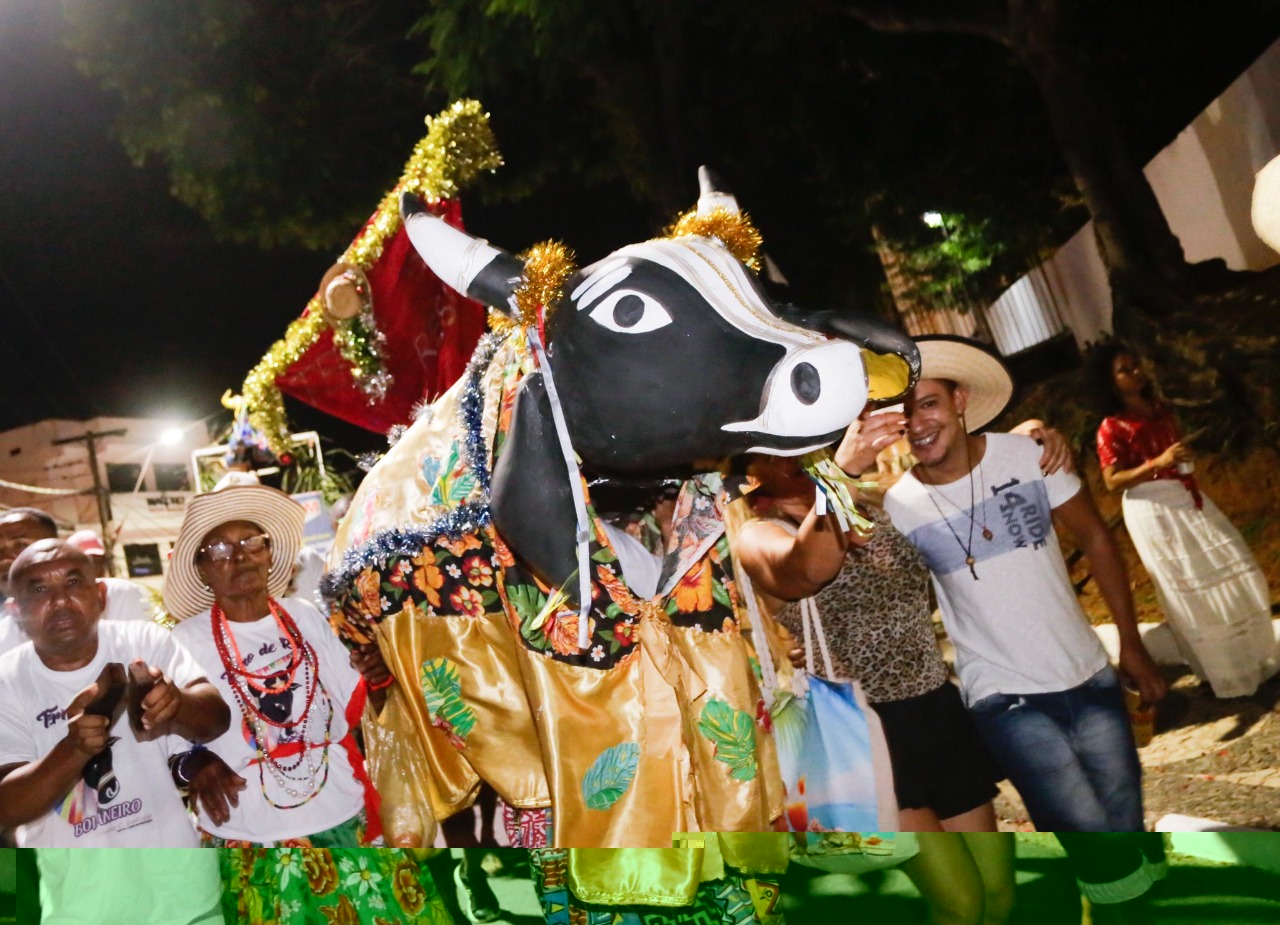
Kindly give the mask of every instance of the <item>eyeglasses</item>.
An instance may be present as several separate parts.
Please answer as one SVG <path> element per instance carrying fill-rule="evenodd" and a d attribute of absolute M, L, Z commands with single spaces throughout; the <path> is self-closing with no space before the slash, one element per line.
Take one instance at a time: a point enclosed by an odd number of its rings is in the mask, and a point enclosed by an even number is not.
<path fill-rule="evenodd" d="M 211 562 L 227 561 L 233 558 L 237 546 L 247 556 L 255 555 L 271 549 L 271 537 L 264 533 L 243 538 L 234 542 L 221 541 L 208 544 L 197 551 L 197 557 L 202 557 Z"/>

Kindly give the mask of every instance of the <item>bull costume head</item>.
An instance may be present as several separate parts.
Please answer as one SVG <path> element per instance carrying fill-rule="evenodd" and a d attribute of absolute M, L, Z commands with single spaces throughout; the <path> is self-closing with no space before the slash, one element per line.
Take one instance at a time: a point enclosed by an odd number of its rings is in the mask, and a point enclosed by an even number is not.
<path fill-rule="evenodd" d="M 569 277 L 558 303 L 545 306 L 546 351 L 540 369 L 520 382 L 511 429 L 494 468 L 491 504 L 493 522 L 509 546 L 550 584 L 559 587 L 575 572 L 574 538 L 583 534 L 573 501 L 578 477 L 566 464 L 575 454 L 585 472 L 602 477 L 643 480 L 678 477 L 715 468 L 720 459 L 747 452 L 796 456 L 831 444 L 855 420 L 868 398 L 892 398 L 908 390 L 919 372 L 919 356 L 910 338 L 877 318 L 808 313 L 773 301 L 748 267 L 716 236 L 680 234 L 624 247 Z M 459 292 L 519 319 L 518 292 L 527 279 L 523 260 L 438 220 L 408 193 L 400 203 L 409 239 L 432 271 Z M 737 205 L 704 167 L 698 214 L 737 214 Z M 819 317 L 840 336 L 834 339 L 812 328 Z"/>

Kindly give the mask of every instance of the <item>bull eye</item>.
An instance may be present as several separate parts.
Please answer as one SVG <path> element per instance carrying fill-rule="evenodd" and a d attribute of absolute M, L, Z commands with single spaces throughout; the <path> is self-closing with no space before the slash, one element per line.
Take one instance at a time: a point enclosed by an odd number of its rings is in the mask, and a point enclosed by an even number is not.
<path fill-rule="evenodd" d="M 628 289 L 621 289 L 607 295 L 590 313 L 591 319 L 605 328 L 618 333 L 635 334 L 653 331 L 672 323 L 672 317 L 659 301 L 647 294 Z"/>
<path fill-rule="evenodd" d="M 812 405 L 819 399 L 821 391 L 821 378 L 817 368 L 807 362 L 800 362 L 792 369 L 791 376 L 792 389 L 798 400 L 805 405 Z"/>
<path fill-rule="evenodd" d="M 643 317 L 645 307 L 643 299 L 636 295 L 627 295 L 618 301 L 614 308 L 613 319 L 620 326 L 626 328 L 633 328 Z"/>

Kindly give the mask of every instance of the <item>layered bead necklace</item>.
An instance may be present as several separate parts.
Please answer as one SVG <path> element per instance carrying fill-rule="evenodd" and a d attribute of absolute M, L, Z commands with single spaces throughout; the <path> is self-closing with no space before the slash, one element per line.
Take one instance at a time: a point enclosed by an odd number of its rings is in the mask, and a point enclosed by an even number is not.
<path fill-rule="evenodd" d="M 257 672 L 251 671 L 245 664 L 224 612 L 215 602 L 212 611 L 214 642 L 235 700 L 253 734 L 261 787 L 265 799 L 273 808 L 290 809 L 302 806 L 316 797 L 327 782 L 333 713 L 331 701 L 319 678 L 318 657 L 314 649 L 303 637 L 292 617 L 271 597 L 269 609 L 289 650 L 287 662 L 283 668 Z M 278 721 L 264 714 L 254 693 L 270 696 L 293 689 L 300 672 L 304 702 L 303 710 L 297 719 Z M 269 728 L 294 731 L 298 734 L 297 758 L 290 763 L 285 756 L 275 757 L 269 747 Z M 313 745 L 308 734 L 314 726 L 313 708 L 324 709 L 323 743 Z M 298 802 L 286 804 L 275 802 L 268 791 L 266 780 L 268 773 L 279 789 Z M 287 743 L 280 751 L 292 754 Z"/>
<path fill-rule="evenodd" d="M 969 445 L 969 437 L 965 437 L 965 456 L 968 473 L 970 496 L 969 509 L 963 509 L 943 493 L 941 487 L 934 486 L 923 478 L 923 472 L 917 472 L 917 478 L 941 519 L 965 554 L 965 563 L 975 581 L 979 580 L 976 570 L 976 558 L 973 552 L 973 532 L 977 523 L 973 516 L 973 510 L 976 506 L 977 497 L 983 497 L 981 534 L 984 540 L 990 542 L 994 535 L 986 524 L 985 481 L 979 466 L 979 477 L 983 479 L 981 496 L 975 494 L 974 477 L 974 467 L 972 463 Z M 935 492 L 953 508 L 969 520 L 967 543 L 962 540 L 935 498 Z"/>

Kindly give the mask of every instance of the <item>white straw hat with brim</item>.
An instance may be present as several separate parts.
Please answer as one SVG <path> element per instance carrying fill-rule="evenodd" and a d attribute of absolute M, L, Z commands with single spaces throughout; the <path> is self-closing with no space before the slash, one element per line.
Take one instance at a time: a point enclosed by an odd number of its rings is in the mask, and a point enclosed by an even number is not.
<path fill-rule="evenodd" d="M 278 598 L 287 590 L 301 544 L 305 513 L 300 504 L 279 490 L 263 485 L 240 485 L 198 495 L 188 503 L 165 579 L 163 593 L 166 610 L 176 620 L 184 620 L 213 606 L 213 593 L 203 584 L 196 567 L 196 556 L 204 538 L 214 528 L 232 521 L 246 521 L 259 525 L 271 538 L 271 562 L 267 591 Z"/>
<path fill-rule="evenodd" d="M 1280 251 L 1280 157 L 1276 157 L 1262 168 L 1257 175 L 1252 197 L 1251 214 L 1252 223 L 1259 238 L 1274 250 Z"/>
<path fill-rule="evenodd" d="M 968 398 L 964 419 L 968 432 L 980 430 L 1000 415 L 1008 404 L 1013 394 L 1013 380 L 1006 366 L 990 347 L 974 340 L 950 335 L 926 335 L 915 338 L 921 357 L 920 379 L 946 379 L 965 387 Z"/>

